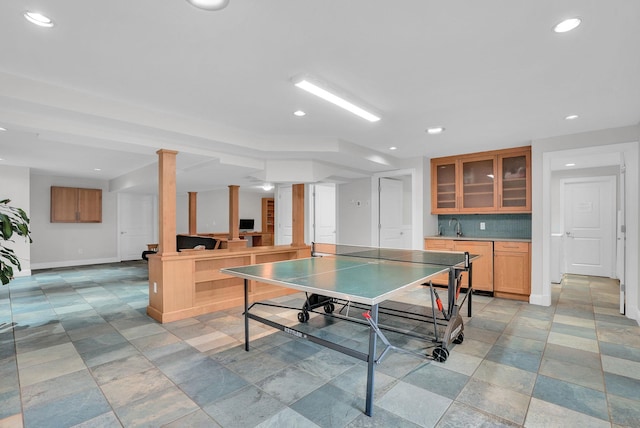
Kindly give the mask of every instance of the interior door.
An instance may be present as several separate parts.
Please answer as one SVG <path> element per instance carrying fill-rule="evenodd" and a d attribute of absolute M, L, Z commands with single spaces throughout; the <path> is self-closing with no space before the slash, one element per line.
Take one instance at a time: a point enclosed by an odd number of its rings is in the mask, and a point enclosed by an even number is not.
<path fill-rule="evenodd" d="M 625 210 L 625 166 L 621 164 L 619 179 L 619 202 L 616 233 L 617 231 L 616 255 L 617 261 L 616 266 L 617 276 L 620 282 L 620 289 L 619 310 L 622 315 L 626 313 L 625 293 L 626 291 L 625 272 L 626 262 L 626 233 Z"/>
<path fill-rule="evenodd" d="M 118 208 L 119 248 L 120 260 L 140 260 L 142 251 L 147 250 L 147 244 L 157 243 L 157 236 L 156 231 L 157 220 L 156 197 L 152 195 L 140 195 L 136 194 L 118 193 Z"/>
<path fill-rule="evenodd" d="M 404 197 L 404 188 L 403 181 L 399 178 L 394 178 L 380 177 L 379 182 L 379 246 L 385 248 L 406 248 L 406 242 L 404 238 L 406 231 L 403 227 Z"/>
<path fill-rule="evenodd" d="M 313 241 L 324 243 L 336 243 L 336 193 L 334 184 L 315 184 L 313 194 L 314 198 L 313 219 Z"/>
<path fill-rule="evenodd" d="M 576 274 L 609 277 L 615 277 L 614 266 L 615 244 L 616 182 L 613 176 L 591 177 L 567 179 L 561 181 L 564 202 L 565 250 L 565 272 Z"/>
<path fill-rule="evenodd" d="M 275 240 L 276 240 L 276 245 L 284 245 L 292 243 L 292 187 L 290 186 L 283 186 L 278 188 L 278 202 L 276 205 L 277 212 L 276 214 L 277 228 Z"/>

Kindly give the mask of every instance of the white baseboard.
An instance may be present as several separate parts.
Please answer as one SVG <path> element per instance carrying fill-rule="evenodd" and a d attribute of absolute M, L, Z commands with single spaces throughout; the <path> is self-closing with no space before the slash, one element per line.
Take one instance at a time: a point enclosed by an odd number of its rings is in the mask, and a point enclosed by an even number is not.
<path fill-rule="evenodd" d="M 530 296 L 529 303 L 531 304 L 543 306 L 550 306 L 551 304 L 551 296 L 549 295 L 535 294 L 531 294 Z"/>
<path fill-rule="evenodd" d="M 31 269 L 24 269 L 20 271 L 16 273 L 17 272 L 14 272 L 14 276 L 15 278 L 22 277 L 26 277 L 31 276 Z"/>
<path fill-rule="evenodd" d="M 99 264 L 112 263 L 116 263 L 120 261 L 119 259 L 115 258 L 106 258 L 102 259 L 95 259 L 73 260 L 69 260 L 53 262 L 35 263 L 31 263 L 31 271 L 41 269 L 45 269 L 67 267 L 88 265 Z"/>

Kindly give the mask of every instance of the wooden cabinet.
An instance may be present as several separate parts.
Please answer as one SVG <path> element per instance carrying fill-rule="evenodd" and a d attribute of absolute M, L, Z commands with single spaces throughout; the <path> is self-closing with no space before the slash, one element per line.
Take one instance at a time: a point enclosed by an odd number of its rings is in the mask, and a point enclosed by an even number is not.
<path fill-rule="evenodd" d="M 275 224 L 274 205 L 274 198 L 262 198 L 262 241 L 262 245 L 274 245 L 274 228 Z"/>
<path fill-rule="evenodd" d="M 102 189 L 91 189 L 63 187 L 51 186 L 51 201 L 50 222 L 83 223 L 100 223 L 102 220 Z"/>
<path fill-rule="evenodd" d="M 493 241 L 469 241 L 459 240 L 433 239 L 425 238 L 425 249 L 436 251 L 449 251 L 468 252 L 472 254 L 481 256 L 473 262 L 473 286 L 474 290 L 493 292 Z M 448 275 L 442 274 L 432 279 L 433 284 L 444 285 L 448 284 Z M 468 287 L 468 274 L 462 273 L 462 285 L 464 288 Z"/>
<path fill-rule="evenodd" d="M 523 150 L 521 151 L 508 151 L 498 156 L 498 169 L 499 173 L 498 177 L 498 210 L 512 212 L 531 212 L 531 154 L 530 150 Z"/>
<path fill-rule="evenodd" d="M 530 293 L 530 274 L 531 268 L 530 243 L 522 242 L 509 242 L 495 241 L 494 246 L 494 296 L 528 301 Z"/>
<path fill-rule="evenodd" d="M 464 213 L 510 213 L 531 211 L 531 194 L 530 147 L 519 148 L 431 159 L 431 197 L 433 214 Z"/>
<path fill-rule="evenodd" d="M 473 241 L 433 238 L 424 238 L 425 250 L 442 251 L 463 251 L 482 256 L 473 262 L 473 286 L 474 290 L 493 292 L 494 296 L 504 298 L 528 301 L 530 294 L 530 284 L 531 264 L 530 243 L 515 241 Z M 448 285 L 448 276 L 444 274 L 433 278 L 432 283 L 440 285 Z M 468 286 L 468 277 L 463 273 L 463 288 Z"/>

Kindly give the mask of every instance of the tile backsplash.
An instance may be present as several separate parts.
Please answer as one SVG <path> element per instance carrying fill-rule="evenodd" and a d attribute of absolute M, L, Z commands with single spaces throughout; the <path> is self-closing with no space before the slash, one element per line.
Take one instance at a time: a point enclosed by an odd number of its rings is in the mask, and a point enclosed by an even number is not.
<path fill-rule="evenodd" d="M 450 223 L 451 219 L 457 219 L 460 223 L 463 236 L 479 238 L 500 238 L 531 239 L 531 214 L 460 214 L 458 215 L 438 215 L 438 223 L 442 236 L 456 236 L 456 225 L 454 221 Z M 484 223 L 485 229 L 481 231 L 481 223 Z"/>

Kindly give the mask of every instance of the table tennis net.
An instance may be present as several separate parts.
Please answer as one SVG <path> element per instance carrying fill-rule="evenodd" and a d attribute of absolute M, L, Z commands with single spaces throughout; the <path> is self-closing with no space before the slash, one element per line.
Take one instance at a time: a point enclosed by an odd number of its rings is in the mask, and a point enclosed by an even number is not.
<path fill-rule="evenodd" d="M 441 251 L 416 250 L 373 247 L 340 244 L 312 243 L 312 255 L 317 256 L 342 256 L 412 263 L 446 266 L 468 265 L 468 253 Z"/>

